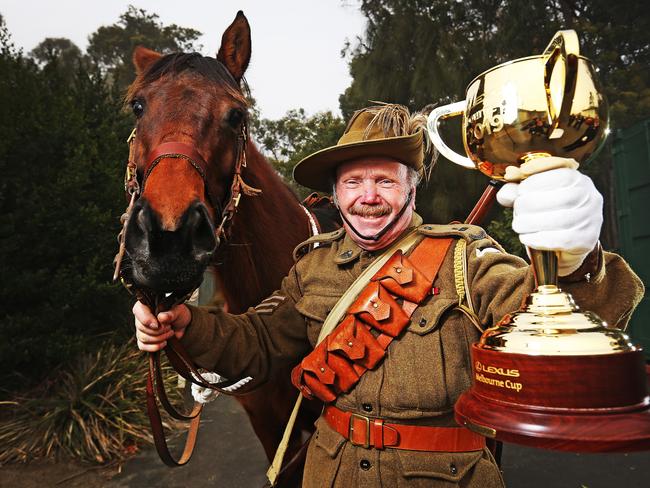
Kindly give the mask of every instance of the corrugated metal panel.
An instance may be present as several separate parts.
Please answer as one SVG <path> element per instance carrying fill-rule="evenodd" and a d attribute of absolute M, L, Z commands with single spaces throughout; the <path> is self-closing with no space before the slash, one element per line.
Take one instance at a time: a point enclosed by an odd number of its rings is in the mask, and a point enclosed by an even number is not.
<path fill-rule="evenodd" d="M 616 179 L 616 194 L 620 235 L 621 253 L 641 278 L 646 288 L 646 295 L 636 311 L 627 330 L 635 342 L 641 344 L 645 350 L 646 358 L 650 360 L 650 299 L 649 295 L 650 283 L 650 119 L 628 129 L 617 132 L 613 147 L 613 156 Z"/>

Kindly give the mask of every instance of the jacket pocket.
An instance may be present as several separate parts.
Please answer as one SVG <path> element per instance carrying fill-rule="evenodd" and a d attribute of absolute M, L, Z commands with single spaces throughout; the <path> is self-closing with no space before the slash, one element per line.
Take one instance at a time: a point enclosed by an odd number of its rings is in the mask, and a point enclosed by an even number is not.
<path fill-rule="evenodd" d="M 342 453 L 342 448 L 346 441 L 344 437 L 329 427 L 321 416 L 316 423 L 316 430 L 308 448 L 305 465 L 302 488 L 317 488 L 330 487 L 334 484 L 341 461 Z"/>
<path fill-rule="evenodd" d="M 440 452 L 420 452 L 399 450 L 397 454 L 401 467 L 401 482 L 397 485 L 411 488 L 436 486 L 447 487 L 463 486 L 463 488 L 500 488 L 504 486 L 497 466 L 491 460 L 488 454 L 483 451 L 454 453 Z M 439 481 L 434 485 L 434 480 Z"/>
<path fill-rule="evenodd" d="M 411 323 L 408 328 L 408 331 L 420 335 L 424 335 L 430 332 L 438 326 L 444 313 L 453 308 L 458 302 L 458 298 L 444 298 L 433 295 L 427 303 L 417 308 L 414 312 L 411 318 Z"/>

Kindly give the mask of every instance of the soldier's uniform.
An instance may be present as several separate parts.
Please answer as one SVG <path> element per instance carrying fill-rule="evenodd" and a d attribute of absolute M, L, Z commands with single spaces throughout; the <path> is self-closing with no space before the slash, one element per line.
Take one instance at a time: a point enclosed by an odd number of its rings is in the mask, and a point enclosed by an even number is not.
<path fill-rule="evenodd" d="M 453 404 L 471 384 L 470 345 L 479 339 L 480 331 L 467 314 L 459 309 L 459 294 L 463 305 L 472 309 L 483 324 L 490 325 L 520 307 L 523 297 L 533 289 L 534 281 L 530 267 L 521 259 L 506 253 L 478 227 L 463 225 L 420 225 L 421 221 L 416 215 L 412 223 L 420 233 L 435 237 L 453 237 L 454 241 L 433 284 L 437 294 L 429 296 L 412 315 L 410 325 L 388 348 L 386 356 L 378 366 L 363 375 L 356 387 L 336 399 L 335 406 L 341 410 L 391 422 L 427 426 L 454 427 Z M 296 364 L 314 348 L 325 317 L 350 285 L 379 253 L 363 250 L 342 230 L 318 237 L 319 246 L 298 246 L 309 251 L 297 260 L 278 290 L 256 307 L 241 315 L 230 315 L 218 309 L 191 308 L 193 319 L 181 341 L 197 364 L 229 378 L 253 376 L 253 385 L 263 384 L 272 369 L 281 363 Z M 486 488 L 503 486 L 501 475 L 488 449 L 466 452 L 422 452 L 389 448 L 379 449 L 353 445 L 337 432 L 321 417 L 309 448 L 304 479 L 304 487 L 420 487 L 457 486 Z M 594 311 L 610 324 L 624 327 L 643 290 L 640 281 L 619 256 L 598 249 L 578 273 L 560 284 L 585 309 Z M 467 268 L 460 284 L 454 266 L 459 269 L 459 255 Z M 590 267 L 590 276 L 584 277 L 584 266 Z M 618 299 L 611 299 L 613 289 Z M 460 245 L 462 253 L 455 252 Z"/>

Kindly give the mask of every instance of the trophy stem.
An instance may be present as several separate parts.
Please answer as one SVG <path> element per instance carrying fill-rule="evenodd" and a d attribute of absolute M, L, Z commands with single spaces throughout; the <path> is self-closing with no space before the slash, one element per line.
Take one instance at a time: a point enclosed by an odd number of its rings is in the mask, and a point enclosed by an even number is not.
<path fill-rule="evenodd" d="M 528 253 L 529 253 L 538 291 L 541 292 L 549 287 L 553 287 L 557 288 L 558 282 L 558 256 L 556 251 L 539 250 L 528 248 Z"/>

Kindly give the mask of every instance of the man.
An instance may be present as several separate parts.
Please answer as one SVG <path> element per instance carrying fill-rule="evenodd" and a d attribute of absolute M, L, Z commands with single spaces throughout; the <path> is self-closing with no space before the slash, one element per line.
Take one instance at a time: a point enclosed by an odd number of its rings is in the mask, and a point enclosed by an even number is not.
<path fill-rule="evenodd" d="M 241 316 L 181 305 L 156 317 L 142 304 L 135 305 L 137 345 L 146 352 L 160 349 L 173 334 L 180 338 L 197 365 L 231 379 L 252 376 L 251 386 L 264 382 L 273 368 L 285 362 L 300 363 L 292 377 L 305 396 L 317 396 L 328 402 L 308 451 L 303 487 L 458 486 L 489 488 L 503 486 L 503 479 L 482 438 L 455 425 L 452 405 L 471 384 L 469 348 L 480 336 L 481 328 L 496 323 L 505 314 L 519 308 L 523 297 L 535 287 L 532 272 L 523 260 L 507 254 L 478 227 L 466 225 L 423 225 L 415 210 L 416 185 L 424 169 L 422 125 L 403 106 L 385 105 L 361 110 L 353 116 L 337 145 L 309 156 L 296 166 L 294 176 L 300 184 L 327 192 L 334 182 L 334 195 L 344 223 L 342 230 L 310 239 L 296 250 L 296 263 L 273 295 Z M 536 248 L 560 250 L 561 285 L 586 309 L 593 310 L 610 323 L 623 328 L 642 293 L 642 284 L 620 257 L 601 251 L 598 240 L 602 218 L 602 199 L 588 178 L 567 167 L 532 176 L 501 198 L 514 201 L 515 223 L 523 242 Z M 388 270 L 395 284 L 427 281 L 425 298 L 400 298 L 399 288 L 380 289 L 364 310 L 353 310 L 368 288 L 364 288 L 335 329 L 317 346 L 324 320 L 357 278 L 405 235 L 426 238 L 432 252 L 423 253 L 425 239 L 409 248 L 403 255 L 390 255 L 401 263 Z M 355 328 L 347 344 L 339 340 L 348 324 Z M 399 329 L 385 326 L 396 317 L 406 317 Z M 617 303 L 608 300 L 613 286 L 617 288 Z"/>

